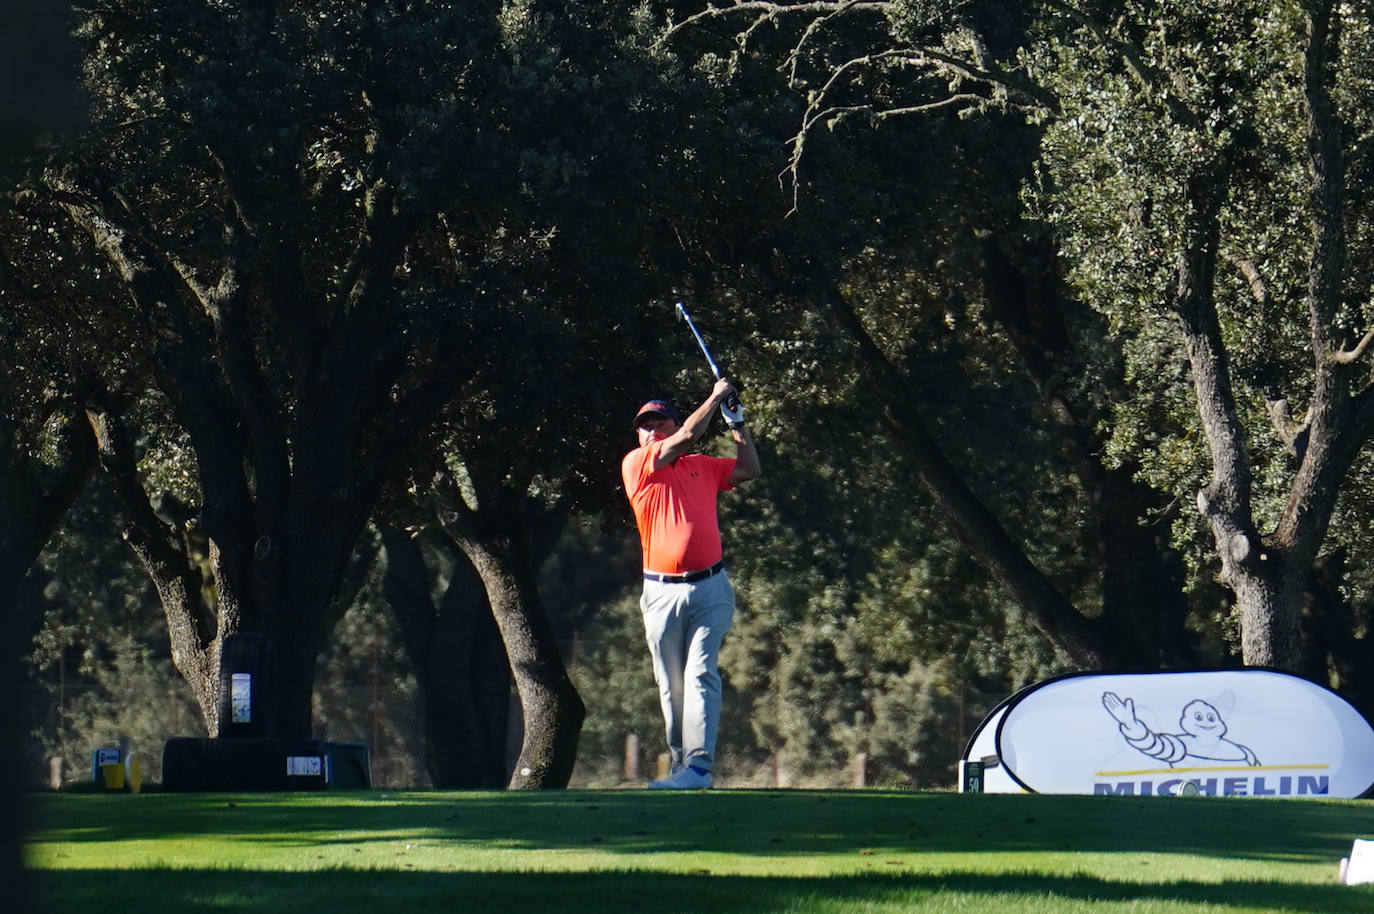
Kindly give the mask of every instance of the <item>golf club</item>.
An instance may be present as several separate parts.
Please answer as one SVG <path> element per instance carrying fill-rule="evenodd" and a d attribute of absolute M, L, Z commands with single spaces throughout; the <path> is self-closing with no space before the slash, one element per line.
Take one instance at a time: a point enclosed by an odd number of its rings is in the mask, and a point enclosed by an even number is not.
<path fill-rule="evenodd" d="M 679 301 L 675 306 L 677 315 L 686 322 L 689 328 L 696 339 L 703 353 L 714 376 L 719 379 L 725 376 L 710 352 L 706 342 L 687 311 L 683 303 Z M 732 392 L 727 400 L 727 404 L 732 409 L 738 408 L 738 396 Z"/>

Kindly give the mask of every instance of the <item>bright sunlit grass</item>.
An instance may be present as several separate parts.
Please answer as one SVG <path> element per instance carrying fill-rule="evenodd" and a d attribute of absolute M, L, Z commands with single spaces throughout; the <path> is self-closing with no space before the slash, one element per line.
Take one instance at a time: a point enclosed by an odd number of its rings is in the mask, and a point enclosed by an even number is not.
<path fill-rule="evenodd" d="M 1181 912 L 1374 912 L 1374 888 L 1337 885 L 1337 863 L 1355 837 L 1374 837 L 1374 806 L 1363 801 L 1005 796 L 869 791 L 718 791 L 691 795 L 609 790 L 541 793 L 367 792 L 307 794 L 46 795 L 36 798 L 27 855 L 41 911 L 107 910 L 200 912 L 357 911 L 405 914 L 466 911 L 711 912 L 1057 912 L 1080 911 Z"/>

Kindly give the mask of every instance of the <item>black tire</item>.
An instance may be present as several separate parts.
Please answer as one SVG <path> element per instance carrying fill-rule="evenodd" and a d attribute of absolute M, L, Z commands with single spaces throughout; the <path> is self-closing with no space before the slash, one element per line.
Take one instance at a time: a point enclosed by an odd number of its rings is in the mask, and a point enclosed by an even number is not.
<path fill-rule="evenodd" d="M 331 742 L 326 745 L 329 756 L 329 789 L 370 789 L 372 785 L 369 748 L 366 742 Z"/>
<path fill-rule="evenodd" d="M 165 742 L 162 762 L 163 790 L 185 792 L 239 791 L 297 791 L 326 789 L 328 782 L 328 750 L 324 741 L 309 739 L 282 740 L 255 738 L 218 739 L 174 738 Z"/>

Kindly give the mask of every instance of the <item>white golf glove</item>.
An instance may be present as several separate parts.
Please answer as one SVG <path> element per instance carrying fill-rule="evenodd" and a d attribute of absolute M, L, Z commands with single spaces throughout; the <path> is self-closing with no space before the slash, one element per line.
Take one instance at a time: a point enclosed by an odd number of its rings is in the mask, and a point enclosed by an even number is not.
<path fill-rule="evenodd" d="M 720 411 L 730 429 L 742 428 L 746 423 L 744 409 L 737 394 L 732 392 L 720 405 Z"/>

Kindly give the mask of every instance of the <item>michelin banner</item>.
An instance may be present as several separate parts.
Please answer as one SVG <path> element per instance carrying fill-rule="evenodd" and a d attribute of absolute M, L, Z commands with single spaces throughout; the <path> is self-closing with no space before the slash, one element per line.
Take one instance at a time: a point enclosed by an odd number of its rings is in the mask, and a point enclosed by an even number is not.
<path fill-rule="evenodd" d="M 994 709 L 968 742 L 963 761 L 982 763 L 981 790 L 994 793 L 1026 792 L 1139 796 L 1308 796 L 1354 798 L 1374 793 L 1374 730 L 1358 711 L 1333 691 L 1297 676 L 1273 670 L 1251 668 L 1242 670 L 1138 673 L 1084 673 L 1052 679 L 1024 689 Z"/>

